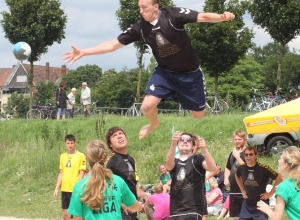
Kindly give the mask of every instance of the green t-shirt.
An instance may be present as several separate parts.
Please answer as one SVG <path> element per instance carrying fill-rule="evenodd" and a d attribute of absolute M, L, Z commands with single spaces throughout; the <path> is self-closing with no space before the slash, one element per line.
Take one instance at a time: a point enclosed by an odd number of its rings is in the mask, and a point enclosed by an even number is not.
<path fill-rule="evenodd" d="M 87 185 L 85 184 L 88 179 L 91 176 L 89 175 L 83 179 L 75 184 L 72 195 L 68 211 L 69 214 L 76 216 L 83 217 L 84 219 L 93 220 L 105 219 L 106 220 L 117 220 L 122 219 L 121 210 L 121 204 L 122 202 L 125 206 L 129 206 L 133 205 L 136 200 L 135 196 L 129 189 L 127 185 L 123 179 L 116 175 L 113 175 L 113 184 L 112 188 L 108 187 L 104 192 L 105 196 L 105 202 L 104 206 L 98 211 L 94 211 L 89 208 L 85 203 L 82 203 L 80 199 Z"/>
<path fill-rule="evenodd" d="M 295 187 L 295 180 L 290 180 L 292 179 L 287 178 L 277 186 L 276 192 L 276 196 L 280 196 L 284 199 L 285 203 L 285 210 L 290 220 L 299 220 L 300 218 L 300 188 L 299 186 Z"/>

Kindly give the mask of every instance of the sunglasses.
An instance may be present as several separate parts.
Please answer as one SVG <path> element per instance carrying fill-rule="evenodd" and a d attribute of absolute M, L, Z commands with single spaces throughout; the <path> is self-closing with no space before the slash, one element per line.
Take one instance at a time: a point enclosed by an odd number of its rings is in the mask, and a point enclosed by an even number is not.
<path fill-rule="evenodd" d="M 251 157 L 255 155 L 252 153 L 245 153 L 245 155 L 244 153 L 245 157 L 251 156 Z"/>
<path fill-rule="evenodd" d="M 190 143 L 194 140 L 190 137 L 186 137 L 188 138 L 181 137 L 179 140 L 180 142 L 184 142 L 185 141 L 189 143 Z"/>

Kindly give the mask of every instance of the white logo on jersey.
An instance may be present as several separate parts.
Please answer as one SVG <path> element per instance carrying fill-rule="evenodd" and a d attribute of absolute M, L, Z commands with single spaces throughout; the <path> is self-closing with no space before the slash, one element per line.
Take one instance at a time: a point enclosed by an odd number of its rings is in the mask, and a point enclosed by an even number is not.
<path fill-rule="evenodd" d="M 125 33 L 131 29 L 131 27 L 129 28 L 122 33 Z"/>
<path fill-rule="evenodd" d="M 155 86 L 153 84 L 150 86 L 150 90 L 154 91 L 155 90 Z"/>
<path fill-rule="evenodd" d="M 189 9 L 181 8 L 181 11 L 179 13 L 189 14 L 190 12 L 190 10 Z"/>
<path fill-rule="evenodd" d="M 160 29 L 160 26 L 156 28 L 152 28 L 152 30 L 156 30 Z"/>

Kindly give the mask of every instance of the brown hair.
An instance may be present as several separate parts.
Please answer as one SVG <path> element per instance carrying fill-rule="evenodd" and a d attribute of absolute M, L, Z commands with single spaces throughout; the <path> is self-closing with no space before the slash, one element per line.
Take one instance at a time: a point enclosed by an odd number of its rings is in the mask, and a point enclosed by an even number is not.
<path fill-rule="evenodd" d="M 181 136 L 183 135 L 187 135 L 191 137 L 192 139 L 193 146 L 197 145 L 196 144 L 196 139 L 197 139 L 195 135 L 191 134 L 192 133 L 183 132 Z"/>
<path fill-rule="evenodd" d="M 240 130 L 237 130 L 233 132 L 233 137 L 236 136 L 238 136 L 244 139 L 246 139 L 246 133 L 244 131 Z"/>
<path fill-rule="evenodd" d="M 126 138 L 126 134 L 125 132 L 121 127 L 115 126 L 113 127 L 112 127 L 107 131 L 106 136 L 106 142 L 108 147 L 112 150 L 111 145 L 110 147 L 111 143 L 110 139 L 113 134 L 119 131 L 123 132 Z"/>
<path fill-rule="evenodd" d="M 159 183 L 154 186 L 155 193 L 162 193 L 163 191 L 163 185 L 162 185 Z"/>
<path fill-rule="evenodd" d="M 244 151 L 244 152 L 249 151 L 253 151 L 255 155 L 258 155 L 258 152 L 256 147 L 251 146 L 247 146 L 245 150 Z"/>
<path fill-rule="evenodd" d="M 67 83 L 63 81 L 60 83 L 60 87 L 65 87 L 63 86 L 67 85 Z"/>
<path fill-rule="evenodd" d="M 105 200 L 104 193 L 108 186 L 107 179 L 112 187 L 112 180 L 113 182 L 112 172 L 108 169 L 104 167 L 104 165 L 107 159 L 107 150 L 105 144 L 99 140 L 95 140 L 90 142 L 87 146 L 86 153 L 87 160 L 89 164 L 91 172 L 91 176 L 86 183 L 87 186 L 80 200 L 93 210 L 100 210 L 100 206 L 104 206 Z"/>

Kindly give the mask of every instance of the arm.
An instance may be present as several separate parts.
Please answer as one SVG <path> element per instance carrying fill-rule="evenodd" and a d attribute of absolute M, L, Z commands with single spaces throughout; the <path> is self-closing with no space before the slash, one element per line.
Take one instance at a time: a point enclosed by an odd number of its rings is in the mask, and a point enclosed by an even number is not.
<path fill-rule="evenodd" d="M 276 186 L 283 181 L 282 180 L 282 179 L 280 175 L 277 175 L 276 180 L 275 178 L 275 182 L 273 186 L 273 187 L 269 193 L 267 192 L 264 193 L 259 196 L 261 196 L 260 199 L 265 200 L 269 199 L 275 192 L 276 190 Z"/>
<path fill-rule="evenodd" d="M 126 207 L 129 211 L 134 212 L 138 212 L 142 210 L 143 210 L 144 206 L 141 202 L 135 201 L 136 202 L 132 205 L 128 207 Z"/>
<path fill-rule="evenodd" d="M 226 186 L 230 185 L 229 178 L 230 174 L 230 170 L 227 168 L 225 168 L 224 175 L 224 183 Z"/>
<path fill-rule="evenodd" d="M 238 161 L 239 165 L 241 165 L 245 164 L 245 163 L 240 156 L 241 152 L 236 150 L 236 148 L 234 148 L 232 154 L 236 159 Z"/>
<path fill-rule="evenodd" d="M 235 174 L 236 181 L 242 193 L 244 199 L 247 199 L 248 198 L 244 187 L 243 181 L 241 176 L 239 177 L 236 175 Z"/>
<path fill-rule="evenodd" d="M 137 195 L 138 198 L 143 201 L 143 204 L 148 204 L 148 197 L 147 193 L 142 190 L 138 187 L 136 187 Z"/>
<path fill-rule="evenodd" d="M 57 198 L 59 186 L 60 188 L 62 181 L 62 171 L 61 169 L 58 175 L 56 184 L 55 189 L 53 195 L 56 200 Z"/>
<path fill-rule="evenodd" d="M 219 194 L 214 192 L 215 193 L 212 193 L 210 197 L 206 197 L 207 203 L 208 205 L 212 203 L 213 202 L 218 198 Z"/>
<path fill-rule="evenodd" d="M 205 159 L 202 164 L 202 167 L 206 170 L 211 172 L 215 172 L 217 168 L 216 165 L 214 158 L 211 156 L 206 147 L 206 143 L 204 139 L 199 137 L 197 138 L 197 142 L 196 144 L 198 149 L 202 149 L 201 150 Z"/>
<path fill-rule="evenodd" d="M 84 49 L 80 49 L 74 46 L 71 46 L 73 49 L 74 50 L 64 53 L 63 61 L 64 59 L 66 63 L 70 62 L 70 64 L 72 64 L 79 59 L 84 56 L 97 55 L 109 53 L 121 48 L 121 47 L 125 46 L 119 42 L 118 39 L 113 39 L 115 40 L 105 42 L 96 46 L 90 48 Z"/>
<path fill-rule="evenodd" d="M 182 132 L 178 131 L 176 131 L 172 137 L 172 142 L 169 150 L 167 154 L 166 161 L 166 169 L 169 171 L 173 169 L 175 165 L 174 158 L 175 160 L 175 156 L 176 146 L 181 136 Z"/>
<path fill-rule="evenodd" d="M 235 17 L 236 16 L 232 13 L 228 12 L 225 11 L 223 14 L 209 13 L 199 13 L 197 18 L 197 22 L 208 22 L 215 23 L 225 21 L 229 21 L 234 19 Z"/>
<path fill-rule="evenodd" d="M 212 177 L 214 177 L 220 170 L 221 169 L 220 166 L 216 165 L 216 171 L 214 172 L 210 172 L 207 176 L 206 174 L 205 181 Z"/>
<path fill-rule="evenodd" d="M 80 170 L 79 173 L 80 171 L 79 176 L 79 180 L 81 180 L 84 176 L 86 171 L 84 170 Z"/>
<path fill-rule="evenodd" d="M 84 218 L 82 217 L 77 216 L 73 216 L 73 220 L 84 220 Z"/>
<path fill-rule="evenodd" d="M 276 207 L 275 211 L 272 211 L 268 204 L 262 201 L 259 201 L 257 204 L 257 209 L 267 214 L 270 219 L 271 220 L 282 220 L 284 216 L 285 205 L 285 201 L 284 200 L 281 196 L 277 195 L 276 199 L 277 199 Z"/>

